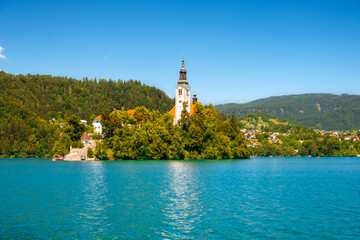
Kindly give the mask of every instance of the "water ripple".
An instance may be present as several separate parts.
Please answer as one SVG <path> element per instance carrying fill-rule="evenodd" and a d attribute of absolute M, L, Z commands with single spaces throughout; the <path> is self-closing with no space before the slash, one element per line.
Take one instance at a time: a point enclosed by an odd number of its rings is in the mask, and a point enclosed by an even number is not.
<path fill-rule="evenodd" d="M 40 160 L 0 160 L 0 239 L 305 239 L 360 239 L 360 160 L 356 158 L 324 158 L 320 159 L 306 158 L 255 158 L 250 160 L 240 161 L 130 161 L 72 163 Z"/>

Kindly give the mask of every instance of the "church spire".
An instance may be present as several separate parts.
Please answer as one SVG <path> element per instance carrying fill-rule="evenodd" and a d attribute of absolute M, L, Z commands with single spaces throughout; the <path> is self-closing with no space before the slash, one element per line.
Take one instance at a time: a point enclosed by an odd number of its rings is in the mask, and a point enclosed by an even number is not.
<path fill-rule="evenodd" d="M 178 84 L 187 85 L 188 85 L 186 74 L 187 72 L 185 68 L 184 59 L 184 54 L 182 57 L 182 66 L 180 71 L 180 75 L 179 79 Z"/>

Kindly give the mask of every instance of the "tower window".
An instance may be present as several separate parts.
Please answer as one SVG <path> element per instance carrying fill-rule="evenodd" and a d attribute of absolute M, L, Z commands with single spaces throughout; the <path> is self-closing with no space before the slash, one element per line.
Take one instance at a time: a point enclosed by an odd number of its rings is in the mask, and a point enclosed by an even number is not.
<path fill-rule="evenodd" d="M 178 95 L 182 95 L 182 89 L 179 89 Z"/>

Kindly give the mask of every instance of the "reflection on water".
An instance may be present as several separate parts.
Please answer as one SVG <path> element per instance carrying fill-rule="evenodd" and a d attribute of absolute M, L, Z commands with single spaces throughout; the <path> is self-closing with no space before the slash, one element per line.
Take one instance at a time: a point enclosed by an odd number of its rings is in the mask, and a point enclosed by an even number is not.
<path fill-rule="evenodd" d="M 167 204 L 163 210 L 166 220 L 166 224 L 170 226 L 170 231 L 163 230 L 162 234 L 164 238 L 169 237 L 174 238 L 185 239 L 194 238 L 190 235 L 194 229 L 196 224 L 200 222 L 203 210 L 202 209 L 202 203 L 199 195 L 200 193 L 197 173 L 191 164 L 175 161 L 169 163 L 169 166 L 167 176 L 169 187 L 168 191 L 163 192 L 162 197 Z"/>
<path fill-rule="evenodd" d="M 108 187 L 105 180 L 105 173 L 104 169 L 103 162 L 92 162 L 91 164 L 87 163 L 83 170 L 84 171 L 82 183 L 82 188 L 84 196 L 83 199 L 83 208 L 80 212 L 80 217 L 83 223 L 80 223 L 84 229 L 97 233 L 95 236 L 99 237 L 99 235 L 106 230 L 108 216 L 106 213 L 106 208 L 110 206 L 108 199 L 107 200 Z"/>

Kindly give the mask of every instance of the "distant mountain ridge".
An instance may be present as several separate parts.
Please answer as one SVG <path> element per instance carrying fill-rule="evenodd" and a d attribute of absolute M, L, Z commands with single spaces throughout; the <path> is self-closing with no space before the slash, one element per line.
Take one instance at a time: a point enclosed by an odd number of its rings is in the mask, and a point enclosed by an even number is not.
<path fill-rule="evenodd" d="M 251 112 L 260 111 L 277 118 L 293 120 L 308 126 L 320 129 L 329 130 L 345 130 L 360 129 L 360 95 L 351 95 L 345 94 L 339 95 L 318 93 L 316 94 L 309 94 L 291 95 L 277 96 L 260 99 L 248 103 L 240 104 L 232 103 L 219 105 L 215 106 L 219 112 L 223 112 L 228 115 L 233 112 L 239 117 Z"/>

